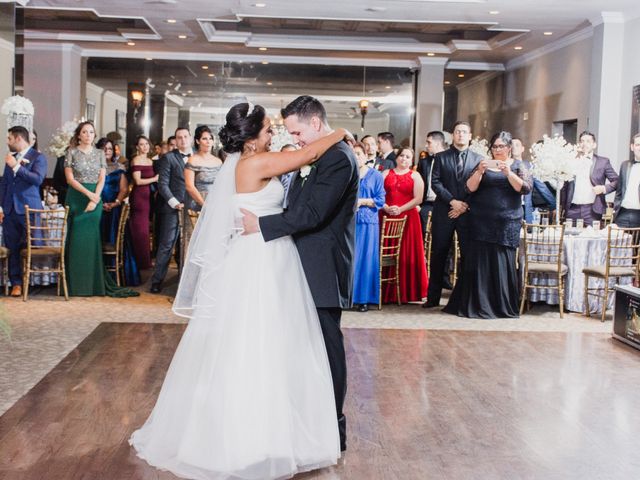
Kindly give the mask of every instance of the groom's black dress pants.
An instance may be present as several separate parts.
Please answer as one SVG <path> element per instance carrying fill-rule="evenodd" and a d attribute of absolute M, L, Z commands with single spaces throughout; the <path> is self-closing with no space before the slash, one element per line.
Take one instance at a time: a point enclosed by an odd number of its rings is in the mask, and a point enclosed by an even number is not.
<path fill-rule="evenodd" d="M 347 383 L 347 379 L 346 358 L 343 337 L 340 327 L 342 309 L 338 308 L 318 308 L 317 310 L 328 356 L 332 376 L 339 430 L 341 447 L 342 451 L 346 449 L 346 419 L 343 413 L 344 400 L 346 395 Z"/>

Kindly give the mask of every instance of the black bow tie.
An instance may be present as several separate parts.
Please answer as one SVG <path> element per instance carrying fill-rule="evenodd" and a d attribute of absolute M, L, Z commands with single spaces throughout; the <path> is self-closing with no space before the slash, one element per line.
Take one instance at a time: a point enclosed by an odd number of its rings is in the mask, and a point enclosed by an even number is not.
<path fill-rule="evenodd" d="M 189 157 L 190 159 L 191 153 L 187 153 L 189 154 L 181 154 L 183 159 L 183 160 L 187 160 Z"/>

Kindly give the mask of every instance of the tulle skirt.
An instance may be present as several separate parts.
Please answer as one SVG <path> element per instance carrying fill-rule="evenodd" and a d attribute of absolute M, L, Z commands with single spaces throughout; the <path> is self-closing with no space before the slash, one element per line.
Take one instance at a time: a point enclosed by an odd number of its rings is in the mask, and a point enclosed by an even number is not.
<path fill-rule="evenodd" d="M 238 238 L 232 244 L 225 262 L 222 302 L 203 311 L 195 310 L 172 361 L 153 412 L 142 428 L 133 433 L 130 441 L 140 456 L 152 465 L 189 479 L 268 479 L 289 478 L 296 473 L 335 464 L 340 456 L 339 436 L 330 370 L 319 321 L 295 245 L 289 236 L 266 243 L 259 234 Z"/>

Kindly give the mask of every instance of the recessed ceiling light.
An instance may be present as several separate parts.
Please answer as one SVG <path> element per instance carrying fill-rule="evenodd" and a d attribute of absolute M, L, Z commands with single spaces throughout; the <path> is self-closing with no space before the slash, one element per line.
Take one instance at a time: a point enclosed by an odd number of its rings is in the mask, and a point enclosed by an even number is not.
<path fill-rule="evenodd" d="M 266 3 L 256 3 L 254 4 L 253 5 L 253 6 L 258 8 L 262 8 L 266 7 Z"/>
<path fill-rule="evenodd" d="M 429 52 L 428 51 L 427 56 L 431 57 L 435 56 L 435 53 L 431 52 Z"/>
<path fill-rule="evenodd" d="M 192 90 L 188 90 L 187 93 L 189 94 L 193 93 Z"/>
<path fill-rule="evenodd" d="M 390 89 L 391 87 L 392 86 L 387 86 L 389 85 L 385 86 L 385 89 Z"/>
<path fill-rule="evenodd" d="M 489 14 L 494 15 L 498 15 L 500 12 L 496 10 L 491 10 L 493 11 L 489 11 Z"/>
<path fill-rule="evenodd" d="M 184 97 L 186 97 L 187 94 L 183 92 L 182 95 Z"/>
<path fill-rule="evenodd" d="M 209 66 L 207 65 L 202 65 L 201 69 L 202 68 L 204 70 L 210 69 L 209 68 Z"/>
<path fill-rule="evenodd" d="M 268 65 L 270 63 L 267 61 L 262 61 L 261 63 L 264 65 Z"/>
<path fill-rule="evenodd" d="M 167 19 L 166 22 L 172 24 L 174 24 L 178 21 L 175 19 Z"/>
<path fill-rule="evenodd" d="M 187 37 L 187 35 L 178 35 L 178 38 L 181 39 L 186 39 Z"/>
<path fill-rule="evenodd" d="M 521 50 L 524 48 L 521 46 L 516 46 L 515 45 L 514 50 Z"/>
<path fill-rule="evenodd" d="M 266 51 L 268 50 L 267 47 L 259 47 L 259 50 L 262 51 Z"/>
<path fill-rule="evenodd" d="M 465 76 L 465 74 L 464 73 L 460 73 L 456 76 L 459 78 L 464 78 Z"/>
<path fill-rule="evenodd" d="M 544 34 L 542 35 L 549 36 L 553 35 L 553 32 L 550 31 L 546 31 L 542 33 Z"/>
<path fill-rule="evenodd" d="M 449 85 L 451 82 L 447 80 L 443 83 L 446 85 Z"/>
<path fill-rule="evenodd" d="M 144 60 L 151 61 L 154 59 L 149 57 L 148 57 Z"/>
<path fill-rule="evenodd" d="M 130 41 L 126 43 L 128 44 L 126 45 L 131 46 L 135 46 L 135 42 L 131 41 Z"/>
<path fill-rule="evenodd" d="M 265 83 L 269 86 L 274 85 L 272 84 L 274 83 L 270 82 Z"/>
<path fill-rule="evenodd" d="M 208 75 L 209 77 L 213 77 L 216 75 L 213 73 L 209 73 Z"/>

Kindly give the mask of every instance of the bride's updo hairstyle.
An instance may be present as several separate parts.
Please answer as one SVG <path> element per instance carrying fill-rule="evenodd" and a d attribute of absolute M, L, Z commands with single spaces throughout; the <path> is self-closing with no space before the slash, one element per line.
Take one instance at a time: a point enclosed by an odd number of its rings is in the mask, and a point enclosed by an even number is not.
<path fill-rule="evenodd" d="M 232 107 L 226 115 L 226 124 L 220 129 L 219 136 L 225 152 L 230 153 L 242 152 L 245 142 L 252 139 L 257 138 L 262 128 L 266 113 L 263 107 L 259 105 L 251 105 L 248 103 L 240 103 Z"/>

